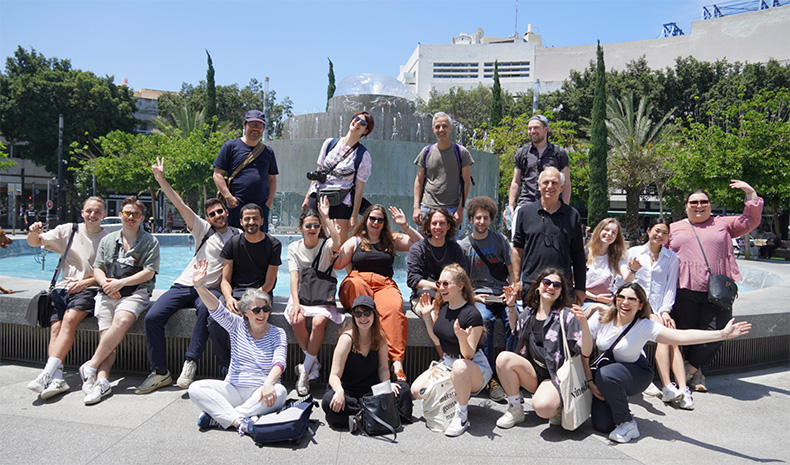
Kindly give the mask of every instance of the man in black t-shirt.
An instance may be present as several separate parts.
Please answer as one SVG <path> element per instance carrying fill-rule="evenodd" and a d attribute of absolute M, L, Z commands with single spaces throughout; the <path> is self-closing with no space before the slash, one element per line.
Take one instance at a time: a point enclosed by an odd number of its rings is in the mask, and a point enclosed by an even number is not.
<path fill-rule="evenodd" d="M 237 314 L 237 301 L 247 288 L 257 288 L 273 297 L 272 291 L 276 283 L 278 268 L 282 264 L 281 255 L 282 245 L 278 240 L 262 231 L 263 213 L 262 208 L 256 204 L 246 204 L 241 209 L 241 222 L 244 232 L 226 242 L 220 255 L 224 262 L 221 285 L 222 296 L 220 299 L 228 310 Z M 209 331 L 214 344 L 214 350 L 220 366 L 226 369 L 230 362 L 229 340 L 227 332 L 210 317 L 209 322 Z"/>

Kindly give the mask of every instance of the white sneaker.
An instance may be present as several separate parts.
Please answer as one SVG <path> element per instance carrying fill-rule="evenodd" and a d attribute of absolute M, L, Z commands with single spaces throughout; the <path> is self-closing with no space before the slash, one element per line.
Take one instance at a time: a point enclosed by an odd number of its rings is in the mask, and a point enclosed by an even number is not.
<path fill-rule="evenodd" d="M 61 393 L 68 391 L 70 387 L 64 379 L 56 379 L 51 381 L 47 387 L 41 392 L 40 396 L 42 400 L 46 400 L 51 398 Z"/>
<path fill-rule="evenodd" d="M 686 410 L 694 410 L 694 404 L 691 392 L 688 386 L 682 391 L 682 397 L 676 401 L 676 405 L 680 408 Z"/>
<path fill-rule="evenodd" d="M 621 423 L 609 434 L 609 439 L 619 443 L 626 443 L 632 440 L 641 437 L 635 420 Z"/>
<path fill-rule="evenodd" d="M 660 399 L 664 402 L 667 403 L 680 399 L 683 395 L 683 391 L 678 389 L 675 383 L 670 383 L 662 388 L 661 395 Z"/>
<path fill-rule="evenodd" d="M 308 374 L 304 369 L 304 365 L 302 364 L 296 365 L 297 377 L 296 389 L 299 396 L 306 396 L 310 392 L 310 388 Z"/>
<path fill-rule="evenodd" d="M 445 435 L 449 437 L 455 437 L 459 436 L 465 432 L 469 428 L 470 422 L 468 419 L 462 422 L 460 416 L 457 412 L 450 424 L 445 431 Z"/>
<path fill-rule="evenodd" d="M 148 376 L 135 390 L 135 394 L 146 394 L 162 387 L 169 386 L 172 382 L 172 378 L 169 371 L 163 375 L 158 374 L 153 370 Z"/>
<path fill-rule="evenodd" d="M 82 382 L 82 389 L 85 394 L 89 394 L 92 390 L 97 380 L 97 371 L 88 370 L 89 362 L 85 362 L 84 364 L 79 367 L 78 372 Z"/>
<path fill-rule="evenodd" d="M 309 373 L 308 374 L 308 380 L 312 381 L 318 379 L 320 376 L 320 371 L 321 367 L 320 363 L 316 360 L 313 364 Z"/>
<path fill-rule="evenodd" d="M 503 429 L 508 429 L 513 427 L 517 424 L 521 423 L 525 421 L 525 414 L 520 406 L 509 404 L 507 410 L 496 422 L 496 426 Z"/>
<path fill-rule="evenodd" d="M 51 376 L 45 372 L 43 370 L 36 378 L 27 385 L 27 388 L 33 392 L 40 393 L 47 387 L 51 380 Z"/>
<path fill-rule="evenodd" d="M 182 370 L 177 380 L 177 386 L 187 390 L 194 380 L 197 366 L 195 361 L 189 360 L 185 360 Z"/>
<path fill-rule="evenodd" d="M 84 401 L 84 405 L 91 405 L 99 403 L 102 399 L 111 393 L 112 388 L 108 381 L 103 380 L 96 382 L 90 392 L 85 396 Z"/>
<path fill-rule="evenodd" d="M 645 395 L 653 397 L 660 397 L 662 393 L 661 389 L 660 389 L 653 383 L 652 383 L 643 391 L 643 395 Z"/>
<path fill-rule="evenodd" d="M 562 424 L 562 414 L 563 412 L 561 408 L 560 408 L 556 414 L 548 420 L 550 425 L 559 426 Z"/>

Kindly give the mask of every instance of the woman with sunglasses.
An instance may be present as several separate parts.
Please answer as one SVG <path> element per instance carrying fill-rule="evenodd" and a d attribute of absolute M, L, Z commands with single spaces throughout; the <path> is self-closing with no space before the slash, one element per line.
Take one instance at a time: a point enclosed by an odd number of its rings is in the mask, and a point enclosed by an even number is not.
<path fill-rule="evenodd" d="M 709 195 L 703 190 L 695 190 L 686 198 L 687 219 L 672 223 L 666 247 L 676 253 L 679 260 L 678 289 L 671 315 L 678 329 L 722 329 L 732 315 L 732 308 L 724 310 L 708 302 L 708 282 L 711 275 L 725 275 L 736 281 L 741 281 L 741 276 L 733 253 L 732 240 L 756 228 L 760 223 L 764 201 L 748 183 L 733 179 L 729 188 L 742 190 L 745 194 L 744 209 L 740 216 L 711 216 L 712 207 Z M 701 370 L 709 364 L 722 345 L 718 342 L 687 347 L 685 351 L 687 378 L 690 389 L 700 392 L 708 391 Z"/>
<path fill-rule="evenodd" d="M 310 209 L 317 210 L 317 194 L 324 189 L 332 188 L 343 190 L 345 194 L 338 203 L 330 208 L 329 217 L 335 221 L 340 229 L 340 237 L 344 242 L 348 237 L 349 231 L 355 228 L 359 214 L 364 213 L 361 209 L 365 185 L 371 173 L 371 155 L 359 142 L 361 138 L 369 134 L 374 128 L 374 119 L 366 110 L 357 113 L 352 117 L 347 134 L 339 139 L 325 139 L 319 153 L 317 171 L 328 171 L 324 180 L 312 180 L 306 196 L 302 205 L 302 210 Z M 364 150 L 359 165 L 355 161 L 358 150 Z"/>
<path fill-rule="evenodd" d="M 631 282 L 634 278 L 634 274 L 629 268 L 624 258 L 626 250 L 625 242 L 620 223 L 615 218 L 606 218 L 597 224 L 592 233 L 586 248 L 587 253 L 586 296 L 583 307 L 588 317 L 598 310 L 604 308 L 613 302 L 613 290 L 624 281 Z"/>
<path fill-rule="evenodd" d="M 389 359 L 392 363 L 392 370 L 397 381 L 406 381 L 403 363 L 408 333 L 408 319 L 403 313 L 403 298 L 393 278 L 395 253 L 408 251 L 412 244 L 421 239 L 420 234 L 407 223 L 406 217 L 400 209 L 393 207 L 388 208 L 394 223 L 400 227 L 404 233 L 391 233 L 386 209 L 381 205 L 377 204 L 370 207 L 364 214 L 361 222 L 354 231 L 353 236 L 346 241 L 341 248 L 335 266 L 336 270 L 342 269 L 351 264 L 352 270 L 339 286 L 339 297 L 342 305 L 348 309 L 357 297 L 364 295 L 372 296 L 376 304 L 381 320 L 381 325 L 388 341 Z"/>
<path fill-rule="evenodd" d="M 329 218 L 329 201 L 324 197 L 319 204 L 321 212 L 309 209 L 301 213 L 299 220 L 299 229 L 304 239 L 291 243 L 288 247 L 288 261 L 290 277 L 290 295 L 285 310 L 286 319 L 291 325 L 296 339 L 304 354 L 304 362 L 296 366 L 297 376 L 296 392 L 301 396 L 307 395 L 310 390 L 309 381 L 318 378 L 320 366 L 317 360 L 317 355 L 323 341 L 326 324 L 330 320 L 337 324 L 343 323 L 343 315 L 338 312 L 335 305 L 304 305 L 299 298 L 302 271 L 313 266 L 317 258 L 316 269 L 321 272 L 329 272 L 336 277 L 333 264 L 341 245 L 339 234 Z M 306 327 L 307 317 L 312 317 L 311 332 Z M 330 237 L 326 237 L 327 232 Z"/>
<path fill-rule="evenodd" d="M 519 393 L 522 387 L 532 393 L 531 406 L 538 416 L 549 420 L 550 424 L 559 425 L 561 421 L 562 402 L 557 371 L 564 362 L 564 346 L 561 337 L 562 331 L 560 319 L 564 318 L 565 334 L 571 353 L 589 357 L 592 350 L 592 340 L 582 308 L 574 305 L 570 308 L 571 294 L 564 273 L 559 268 L 549 267 L 538 274 L 525 295 L 525 310 L 519 315 L 514 305 L 519 293 L 512 287 L 505 287 L 505 293 L 510 321 L 515 321 L 513 332 L 518 341 L 515 353 L 506 351 L 500 352 L 496 360 L 497 375 L 507 396 L 508 408 L 504 415 L 495 422 L 499 428 L 510 428 L 526 420 Z"/>
<path fill-rule="evenodd" d="M 440 347 L 443 352 L 441 363 L 452 369 L 452 383 L 456 393 L 456 408 L 454 417 L 445 431 L 446 436 L 455 437 L 464 433 L 470 425 L 468 418 L 468 402 L 471 396 L 481 391 L 488 383 L 494 373 L 481 347 L 481 340 L 484 330 L 482 316 L 475 306 L 475 295 L 469 277 L 461 266 L 457 264 L 445 266 L 436 282 L 438 290 L 437 295 L 433 302 L 428 294 L 423 294 L 417 306 L 418 313 L 424 321 L 429 335 L 435 345 Z M 412 397 L 422 399 L 421 392 L 426 385 L 431 374 L 430 369 L 421 374 L 412 384 Z"/>
<path fill-rule="evenodd" d="M 626 283 L 615 292 L 615 303 L 589 320 L 589 329 L 599 354 L 612 349 L 608 356 L 610 363 L 600 366 L 593 376 L 588 358 L 583 358 L 588 385 L 593 394 L 591 414 L 593 429 L 608 434 L 609 440 L 624 443 L 641 436 L 628 406 L 628 396 L 641 393 L 653 379 L 653 370 L 643 354 L 643 348 L 648 341 L 672 345 L 685 345 L 721 341 L 748 333 L 752 325 L 744 321 L 736 323 L 731 318 L 721 330 L 679 330 L 666 327 L 650 319 L 652 313 L 651 306 L 642 287 L 635 283 Z M 624 333 L 618 342 L 618 337 Z"/>
<path fill-rule="evenodd" d="M 322 400 L 322 407 L 325 413 L 327 422 L 332 428 L 341 428 L 348 425 L 348 418 L 361 410 L 361 400 L 363 396 L 372 392 L 372 386 L 389 380 L 387 339 L 381 328 L 381 321 L 374 298 L 363 294 L 353 301 L 350 321 L 338 337 L 337 345 L 334 352 L 328 387 Z M 396 403 L 403 420 L 410 423 L 413 404 L 408 383 L 396 381 L 391 384 L 391 389 L 396 398 Z"/>
<path fill-rule="evenodd" d="M 207 273 L 207 260 L 201 260 L 194 265 L 193 284 L 210 313 L 211 317 L 229 333 L 231 348 L 231 355 L 228 373 L 224 380 L 203 379 L 191 384 L 188 391 L 192 401 L 200 407 L 202 412 L 198 419 L 198 426 L 202 428 L 219 427 L 226 429 L 234 426 L 241 435 L 248 434 L 257 416 L 279 410 L 285 403 L 287 392 L 279 381 L 286 365 L 287 338 L 284 330 L 269 323 L 271 304 L 268 294 L 257 289 L 248 289 L 239 300 L 237 308 L 239 315 L 233 314 L 208 290 L 203 282 Z"/>
<path fill-rule="evenodd" d="M 675 322 L 672 318 L 671 313 L 675 301 L 679 262 L 676 253 L 664 247 L 670 232 L 670 221 L 662 216 L 651 220 L 647 229 L 648 241 L 643 245 L 634 247 L 628 250 L 629 268 L 635 272 L 634 282 L 639 284 L 645 291 L 654 313 L 651 318 L 667 327 L 675 328 Z M 660 397 L 663 402 L 668 403 L 674 402 L 681 409 L 694 410 L 693 398 L 686 383 L 683 356 L 678 347 L 657 343 L 655 355 L 655 366 L 658 372 L 662 388 L 659 390 L 652 385 L 648 386 L 645 394 Z M 670 370 L 675 377 L 676 383 L 670 382 Z"/>

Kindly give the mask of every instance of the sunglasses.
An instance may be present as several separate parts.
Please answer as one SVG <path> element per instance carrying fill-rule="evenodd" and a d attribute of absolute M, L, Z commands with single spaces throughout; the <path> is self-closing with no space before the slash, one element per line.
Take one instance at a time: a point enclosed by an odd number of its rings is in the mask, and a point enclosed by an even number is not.
<path fill-rule="evenodd" d="M 688 204 L 693 207 L 702 206 L 706 206 L 711 202 L 708 200 L 692 200 L 688 201 Z"/>
<path fill-rule="evenodd" d="M 142 217 L 142 213 L 138 212 L 121 211 L 121 215 L 126 218 L 133 217 L 134 219 L 138 219 Z"/>
<path fill-rule="evenodd" d="M 635 297 L 627 297 L 623 295 L 616 295 L 615 299 L 618 300 L 625 300 L 632 303 L 638 303 L 639 301 L 639 299 Z"/>
<path fill-rule="evenodd" d="M 321 225 L 317 223 L 310 223 L 308 224 L 303 224 L 302 228 L 303 227 L 305 229 L 320 229 L 321 227 Z"/>
<path fill-rule="evenodd" d="M 223 209 L 218 209 L 214 211 L 208 213 L 208 217 L 210 218 L 214 218 L 216 216 L 221 215 L 225 213 L 225 210 Z"/>
<path fill-rule="evenodd" d="M 353 312 L 353 316 L 357 318 L 361 318 L 362 316 L 369 317 L 372 315 L 372 310 L 368 309 L 364 309 L 366 310 L 357 310 Z"/>
<path fill-rule="evenodd" d="M 359 116 L 354 116 L 352 121 L 355 122 L 359 123 L 361 126 L 366 127 L 368 124 L 364 119 Z"/>
<path fill-rule="evenodd" d="M 261 312 L 267 313 L 271 310 L 271 306 L 267 306 L 263 307 L 254 307 L 248 310 L 249 311 L 256 315 L 257 315 Z"/>
<path fill-rule="evenodd" d="M 385 220 L 384 219 L 383 217 L 373 217 L 371 216 L 367 219 L 370 221 L 374 223 L 381 224 L 383 224 Z"/>
<path fill-rule="evenodd" d="M 447 281 L 436 281 L 437 288 L 448 288 L 454 283 Z"/>
<path fill-rule="evenodd" d="M 541 281 L 544 286 L 548 287 L 552 286 L 556 289 L 561 289 L 563 285 L 561 281 L 552 281 L 544 277 Z"/>

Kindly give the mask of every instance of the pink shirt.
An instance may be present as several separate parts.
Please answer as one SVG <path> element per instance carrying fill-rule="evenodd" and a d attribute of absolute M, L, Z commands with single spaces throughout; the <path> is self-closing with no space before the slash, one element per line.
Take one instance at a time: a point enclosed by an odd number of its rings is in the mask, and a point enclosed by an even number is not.
<path fill-rule="evenodd" d="M 736 281 L 741 281 L 741 276 L 733 253 L 732 238 L 739 237 L 759 225 L 764 202 L 759 196 L 757 200 L 745 201 L 744 213 L 740 216 L 723 216 L 713 217 L 702 223 L 697 223 L 693 226 L 704 248 L 712 274 L 724 274 Z M 678 288 L 707 293 L 709 276 L 704 258 L 689 221 L 685 219 L 671 224 L 669 237 L 666 247 L 676 253 L 679 259 Z"/>

